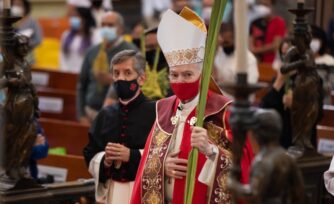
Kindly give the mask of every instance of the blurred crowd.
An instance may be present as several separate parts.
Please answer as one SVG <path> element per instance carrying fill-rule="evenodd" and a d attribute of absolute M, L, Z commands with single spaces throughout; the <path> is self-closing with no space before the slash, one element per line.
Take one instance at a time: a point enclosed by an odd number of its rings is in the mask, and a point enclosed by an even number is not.
<path fill-rule="evenodd" d="M 128 24 L 124 19 L 123 14 L 113 9 L 112 0 L 67 0 L 67 18 L 68 27 L 58 40 L 59 46 L 49 47 L 45 45 L 49 38 L 43 38 L 43 30 L 36 19 L 31 17 L 32 6 L 30 0 L 12 0 L 11 11 L 13 15 L 24 17 L 14 25 L 16 30 L 30 39 L 29 45 L 31 52 L 28 57 L 29 62 L 35 66 L 39 66 L 38 61 L 49 54 L 57 52 L 57 62 L 50 62 L 51 65 L 57 64 L 58 69 L 67 72 L 78 73 L 79 77 L 77 93 L 77 118 L 84 123 L 90 123 L 95 117 L 101 107 L 114 103 L 117 97 L 112 85 L 112 77 L 109 71 L 110 61 L 115 54 L 125 49 L 139 50 L 146 58 L 148 64 L 147 75 L 147 82 L 143 87 L 144 93 L 153 99 L 163 98 L 172 94 L 168 84 L 168 66 L 157 42 L 157 27 L 161 14 L 168 9 L 179 12 L 183 7 L 187 6 L 196 11 L 205 21 L 208 26 L 214 0 L 142 0 L 142 18 Z M 259 80 L 259 65 L 266 63 L 278 71 L 281 66 L 286 52 L 291 44 L 291 39 L 289 25 L 281 16 L 276 13 L 276 0 L 246 0 L 248 7 L 249 43 L 248 60 L 248 81 L 253 84 Z M 234 54 L 235 50 L 235 35 L 233 23 L 233 1 L 231 0 L 227 3 L 217 43 L 213 75 L 218 83 L 231 82 L 235 79 L 235 72 L 236 58 Z M 334 16 L 330 16 L 328 28 L 324 29 L 315 25 L 311 26 L 313 36 L 310 46 L 323 81 L 323 87 L 326 93 L 324 102 L 330 104 L 330 93 L 334 88 L 334 56 Z M 284 92 L 284 106 L 289 106 L 288 92 Z M 274 83 L 285 78 L 278 74 Z M 130 32 L 124 32 L 132 25 Z"/>

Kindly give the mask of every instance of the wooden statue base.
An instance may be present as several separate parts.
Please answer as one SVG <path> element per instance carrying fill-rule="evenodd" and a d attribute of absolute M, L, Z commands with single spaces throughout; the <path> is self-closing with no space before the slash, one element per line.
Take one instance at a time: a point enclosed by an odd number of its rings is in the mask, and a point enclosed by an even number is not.
<path fill-rule="evenodd" d="M 72 182 L 49 184 L 41 186 L 33 186 L 31 179 L 24 179 L 16 184 L 14 188 L 10 189 L 0 189 L 0 204 L 49 204 L 70 203 L 74 203 L 78 201 L 84 197 L 87 199 L 94 201 L 94 182 L 91 180 L 80 180 Z M 0 185 L 2 188 L 4 183 L 0 182 Z M 8 184 L 5 185 L 9 186 Z"/>
<path fill-rule="evenodd" d="M 47 193 L 47 189 L 36 183 L 33 179 L 29 178 L 24 178 L 16 182 L 8 178 L 9 177 L 2 176 L 0 179 L 0 203 L 3 204 L 9 204 L 13 203 L 18 204 L 46 204 L 50 198 L 51 196 Z"/>
<path fill-rule="evenodd" d="M 298 165 L 302 172 L 304 181 L 305 195 L 304 194 L 305 200 L 301 203 L 308 204 L 327 204 L 334 203 L 334 198 L 326 191 L 324 183 L 323 174 L 329 167 L 332 157 L 329 157 L 318 154 L 315 150 L 310 150 L 305 152 L 303 156 L 297 160 Z"/>

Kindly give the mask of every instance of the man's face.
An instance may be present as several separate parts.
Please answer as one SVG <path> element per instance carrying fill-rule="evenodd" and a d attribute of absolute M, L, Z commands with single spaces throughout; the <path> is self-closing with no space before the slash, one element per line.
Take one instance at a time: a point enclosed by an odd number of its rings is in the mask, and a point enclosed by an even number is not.
<path fill-rule="evenodd" d="M 132 31 L 132 35 L 131 33 L 133 39 L 139 39 L 144 31 L 144 27 L 140 24 L 139 24 L 135 26 Z"/>
<path fill-rule="evenodd" d="M 120 35 L 122 34 L 122 29 L 121 25 L 119 25 L 118 19 L 116 18 L 118 18 L 116 14 L 114 13 L 110 13 L 110 14 L 103 17 L 102 19 L 101 26 L 104 27 L 116 27 L 117 31 L 117 34 Z"/>
<path fill-rule="evenodd" d="M 142 86 L 144 83 L 144 77 L 139 75 L 135 69 L 134 66 L 134 59 L 132 58 L 129 59 L 121 63 L 113 65 L 112 73 L 113 79 L 114 81 L 123 80 L 127 81 L 131 81 L 135 79 L 139 79 L 137 81 L 140 86 Z"/>
<path fill-rule="evenodd" d="M 201 74 L 201 70 L 200 68 L 201 64 L 199 63 L 195 64 L 192 64 L 180 65 L 172 67 L 170 67 L 169 77 L 170 81 L 170 83 L 190 83 L 195 81 L 199 78 Z"/>
<path fill-rule="evenodd" d="M 158 44 L 157 38 L 157 34 L 155 33 L 150 33 L 146 35 L 145 38 L 145 43 L 146 49 L 147 51 L 152 50 L 156 48 Z"/>
<path fill-rule="evenodd" d="M 226 31 L 222 33 L 219 36 L 219 42 L 221 46 L 225 47 L 229 47 L 234 45 L 234 39 L 233 32 L 231 31 Z"/>

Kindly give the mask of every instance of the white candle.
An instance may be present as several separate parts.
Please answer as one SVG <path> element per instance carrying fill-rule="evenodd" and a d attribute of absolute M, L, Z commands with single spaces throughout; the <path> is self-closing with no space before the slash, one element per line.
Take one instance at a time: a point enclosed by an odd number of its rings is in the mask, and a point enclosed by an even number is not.
<path fill-rule="evenodd" d="M 246 0 L 235 0 L 234 3 L 234 11 L 235 33 L 236 55 L 237 62 L 236 60 L 236 73 L 246 73 L 247 71 L 247 59 L 248 41 L 248 37 L 247 14 L 247 9 Z"/>
<path fill-rule="evenodd" d="M 6 9 L 10 9 L 11 5 L 11 0 L 3 0 L 3 8 Z"/>

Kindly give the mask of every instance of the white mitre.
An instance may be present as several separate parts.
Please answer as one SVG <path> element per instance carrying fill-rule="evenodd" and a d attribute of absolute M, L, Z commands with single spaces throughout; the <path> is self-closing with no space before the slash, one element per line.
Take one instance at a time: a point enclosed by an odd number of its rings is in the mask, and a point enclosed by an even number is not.
<path fill-rule="evenodd" d="M 158 41 L 163 52 L 169 67 L 180 65 L 198 63 L 203 62 L 205 49 L 205 45 L 207 36 L 207 31 L 204 22 L 196 13 L 186 7 L 180 12 L 180 16 L 170 9 L 163 14 L 162 18 L 158 27 L 157 36 Z"/>

